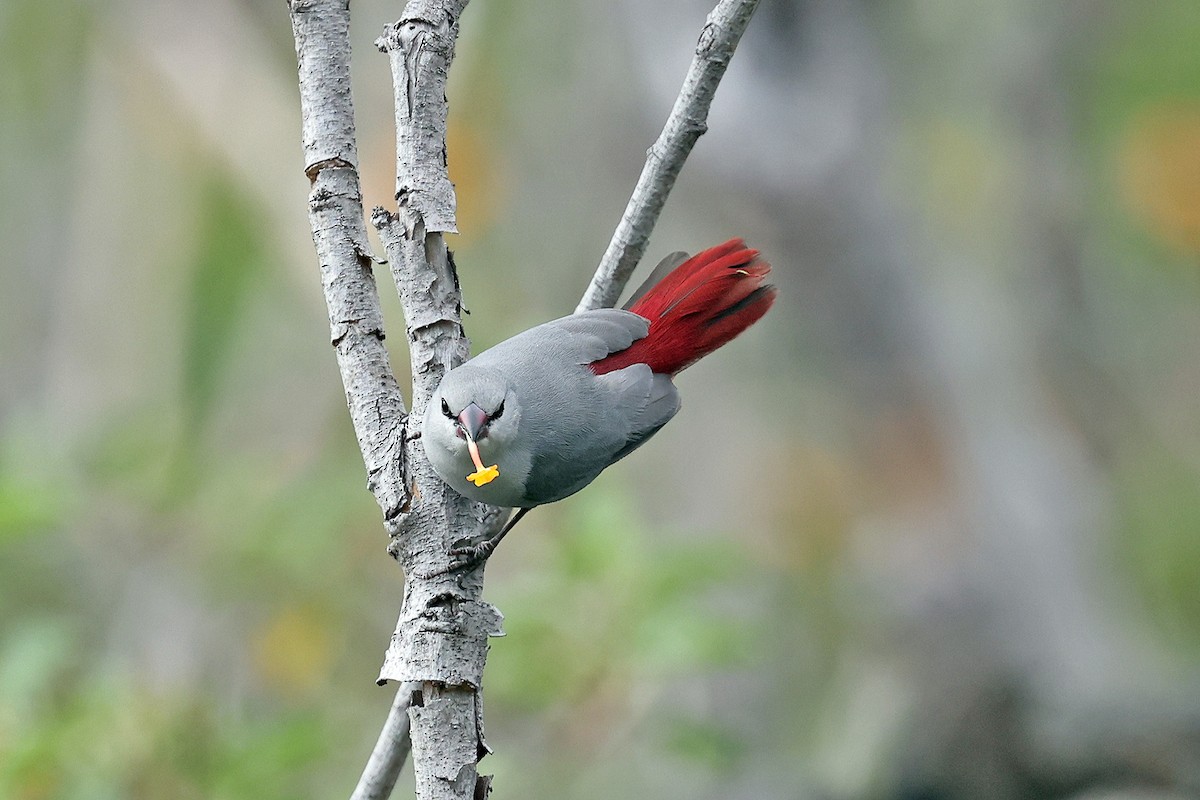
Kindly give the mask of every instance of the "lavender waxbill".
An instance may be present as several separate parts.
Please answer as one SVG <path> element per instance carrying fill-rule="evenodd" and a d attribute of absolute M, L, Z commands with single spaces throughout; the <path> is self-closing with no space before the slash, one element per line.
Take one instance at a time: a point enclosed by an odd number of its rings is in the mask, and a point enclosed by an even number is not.
<path fill-rule="evenodd" d="M 690 257 L 676 253 L 662 262 L 624 310 L 600 309 L 576 314 L 533 327 L 485 351 L 445 375 L 424 413 L 422 440 L 426 453 L 437 474 L 459 493 L 484 503 L 520 509 L 498 535 L 473 547 L 455 549 L 453 568 L 468 566 L 489 555 L 501 538 L 529 508 L 563 499 L 588 485 L 599 473 L 640 446 L 672 418 L 681 406 L 672 378 L 678 372 L 737 336 L 766 313 L 775 299 L 775 287 L 763 283 L 771 267 L 739 238 Z"/>

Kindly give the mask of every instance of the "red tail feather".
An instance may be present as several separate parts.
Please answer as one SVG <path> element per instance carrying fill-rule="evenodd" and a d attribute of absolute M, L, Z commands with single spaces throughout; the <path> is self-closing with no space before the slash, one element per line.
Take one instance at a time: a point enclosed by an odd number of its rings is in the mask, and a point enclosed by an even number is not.
<path fill-rule="evenodd" d="M 734 338 L 765 314 L 774 302 L 776 289 L 762 283 L 770 271 L 770 264 L 758 258 L 758 251 L 747 248 L 743 240 L 734 239 L 691 257 L 655 285 L 628 310 L 650 320 L 649 334 L 625 350 L 611 355 L 590 365 L 594 374 L 603 374 L 638 363 L 647 363 L 654 372 L 674 375 Z"/>

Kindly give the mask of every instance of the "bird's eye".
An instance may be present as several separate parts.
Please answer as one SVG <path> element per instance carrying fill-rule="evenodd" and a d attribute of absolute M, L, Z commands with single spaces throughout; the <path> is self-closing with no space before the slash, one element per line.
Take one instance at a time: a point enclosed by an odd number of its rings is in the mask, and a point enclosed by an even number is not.
<path fill-rule="evenodd" d="M 504 411 L 504 401 L 502 400 L 495 410 L 490 416 L 490 420 L 493 421 L 501 417 Z"/>
<path fill-rule="evenodd" d="M 454 419 L 454 415 L 451 411 L 447 401 L 443 398 L 441 402 L 441 409 L 443 414 L 450 419 Z"/>

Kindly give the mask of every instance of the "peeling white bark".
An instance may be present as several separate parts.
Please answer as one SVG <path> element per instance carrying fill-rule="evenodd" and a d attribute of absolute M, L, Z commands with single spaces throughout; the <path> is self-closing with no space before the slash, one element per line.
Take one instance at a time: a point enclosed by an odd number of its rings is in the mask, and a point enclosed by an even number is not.
<path fill-rule="evenodd" d="M 407 578 L 403 608 L 379 678 L 422 684 L 409 711 L 417 798 L 471 798 L 485 795 L 490 781 L 477 775 L 477 760 L 489 751 L 483 737 L 480 689 L 489 636 L 501 634 L 502 615 L 482 600 L 483 568 L 449 574 L 449 551 L 454 545 L 486 536 L 505 514 L 456 494 L 433 471 L 418 440 L 407 440 L 405 477 L 414 497 L 388 550 L 402 562 Z M 413 419 L 418 419 L 446 371 L 466 361 L 470 346 L 461 326 L 461 299 L 455 267 L 442 233 L 456 231 L 454 190 L 446 171 L 445 143 L 447 108 L 445 89 L 461 15 L 468 0 L 410 0 L 400 20 L 387 28 L 376 44 L 390 57 L 395 95 L 397 134 L 397 215 L 377 208 L 371 220 L 379 232 L 405 312 L 413 379 Z"/>
<path fill-rule="evenodd" d="M 458 33 L 458 22 L 468 0 L 409 0 L 400 21 L 388 27 L 376 44 L 390 58 L 394 82 L 397 141 L 397 178 L 396 199 L 400 210 L 410 209 L 415 212 L 405 223 L 422 221 L 428 233 L 457 232 L 455 215 L 456 198 L 446 170 L 445 132 L 448 109 L 445 94 L 446 81 Z"/>

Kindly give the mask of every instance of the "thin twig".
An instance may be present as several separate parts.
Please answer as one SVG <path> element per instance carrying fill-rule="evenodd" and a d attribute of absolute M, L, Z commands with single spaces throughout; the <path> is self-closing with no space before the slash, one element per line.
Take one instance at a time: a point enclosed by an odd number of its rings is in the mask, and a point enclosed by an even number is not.
<path fill-rule="evenodd" d="M 350 800 L 386 800 L 390 795 L 407 758 L 411 746 L 409 708 L 413 693 L 420 690 L 421 685 L 416 683 L 403 683 L 397 693 L 385 723 L 360 779 Z"/>
<path fill-rule="evenodd" d="M 698 138 L 705 132 L 710 105 L 734 51 L 758 4 L 758 0 L 721 0 L 708 17 L 697 44 L 695 55 L 674 106 L 660 135 L 648 152 L 645 165 L 627 206 L 593 278 L 575 312 L 615 305 L 632 273 L 643 256 L 651 233 L 679 173 Z"/>

